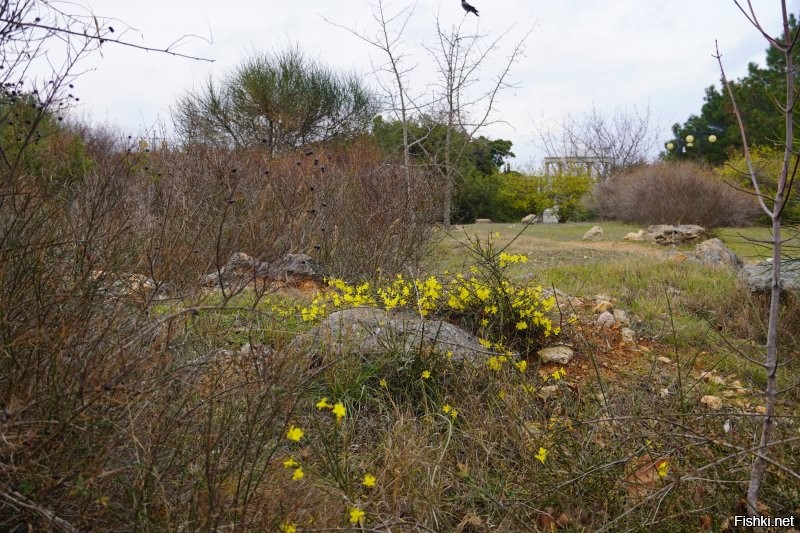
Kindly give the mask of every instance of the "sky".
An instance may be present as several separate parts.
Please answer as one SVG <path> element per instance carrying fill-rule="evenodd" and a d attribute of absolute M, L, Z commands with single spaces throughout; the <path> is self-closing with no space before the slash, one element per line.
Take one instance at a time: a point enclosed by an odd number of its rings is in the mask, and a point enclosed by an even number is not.
<path fill-rule="evenodd" d="M 384 3 L 388 13 L 414 7 L 399 46 L 411 71 L 407 83 L 412 93 L 422 96 L 431 93 L 436 76 L 428 49 L 436 43 L 436 19 L 446 28 L 463 23 L 463 31 L 480 33 L 488 44 L 504 34 L 499 50 L 486 62 L 471 90 L 477 94 L 501 71 L 514 44 L 524 41 L 524 56 L 512 67 L 509 80 L 515 85 L 499 94 L 491 124 L 480 133 L 513 141 L 515 168 L 537 163 L 543 155 L 538 132 L 562 122 L 567 114 L 579 116 L 595 108 L 603 114 L 648 109 L 661 146 L 671 138 L 670 126 L 700 111 L 705 88 L 720 81 L 719 69 L 713 56 L 717 40 L 728 76 L 736 79 L 745 73 L 748 62 L 763 62 L 767 45 L 730 0 L 469 0 L 480 12 L 480 17 L 466 16 L 457 0 L 397 0 Z M 365 82 L 377 88 L 375 68 L 385 62 L 382 53 L 333 23 L 352 28 L 365 35 L 373 35 L 380 29 L 373 18 L 374 4 L 369 0 L 299 0 L 294 2 L 269 0 L 88 0 L 95 15 L 115 25 L 115 34 L 132 43 L 164 49 L 183 36 L 177 52 L 215 60 L 198 61 L 108 44 L 80 64 L 83 73 L 75 83 L 75 92 L 81 99 L 76 115 L 138 136 L 153 128 L 171 130 L 170 110 L 180 96 L 203 85 L 208 78 L 221 79 L 252 53 L 280 51 L 296 45 L 312 58 L 333 67 L 359 74 Z M 753 0 L 762 24 L 774 35 L 780 31 L 780 3 L 774 0 Z M 800 0 L 788 2 L 796 14 Z"/>

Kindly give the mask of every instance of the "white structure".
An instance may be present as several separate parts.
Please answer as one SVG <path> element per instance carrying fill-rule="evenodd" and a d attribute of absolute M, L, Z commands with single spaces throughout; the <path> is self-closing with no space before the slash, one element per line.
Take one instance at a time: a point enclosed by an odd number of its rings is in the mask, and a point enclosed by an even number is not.
<path fill-rule="evenodd" d="M 544 157 L 544 164 L 545 173 L 547 176 L 569 172 L 588 173 L 592 178 L 596 179 L 604 177 L 608 172 L 610 168 L 610 161 L 601 157 L 579 156 L 567 156 L 565 157 Z"/>

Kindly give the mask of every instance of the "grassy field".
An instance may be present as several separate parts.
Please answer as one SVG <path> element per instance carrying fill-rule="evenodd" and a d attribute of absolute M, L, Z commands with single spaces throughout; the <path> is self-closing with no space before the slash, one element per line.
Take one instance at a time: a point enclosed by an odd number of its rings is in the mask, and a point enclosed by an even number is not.
<path fill-rule="evenodd" d="M 148 310 L 154 325 L 136 338 L 141 356 L 127 381 L 90 390 L 70 438 L 49 443 L 22 431 L 5 434 L 4 454 L 18 446 L 48 446 L 47 460 L 20 466 L 11 497 L 28 506 L 28 521 L 47 529 L 49 508 L 78 529 L 329 531 L 722 531 L 741 509 L 763 402 L 764 371 L 751 361 L 762 357 L 764 300 L 741 289 L 730 271 L 662 259 L 663 251 L 651 244 L 626 242 L 620 238 L 637 227 L 604 223 L 605 241 L 588 243 L 580 238 L 593 224 L 533 225 L 513 241 L 520 224 L 469 225 L 442 238 L 419 283 L 387 277 L 316 293 L 294 290 L 245 291 L 231 298 L 209 293 L 192 301 L 162 303 Z M 372 298 L 377 306 L 400 298 L 409 287 L 407 306 L 470 327 L 497 355 L 485 359 L 457 360 L 444 351 L 389 342 L 370 354 L 324 350 L 314 355 L 287 349 L 293 338 L 332 310 L 334 298 Z M 768 515 L 800 516 L 796 459 L 800 454 L 800 396 L 795 387 L 782 395 L 770 467 L 760 498 Z M 784 306 L 781 382 L 788 390 L 797 378 L 798 299 L 787 296 Z M 595 323 L 605 300 L 628 315 L 635 341 L 624 341 L 621 323 L 604 330 Z M 575 357 L 566 365 L 541 363 L 536 350 L 547 345 L 568 345 Z M 556 304 L 537 322 L 517 323 L 526 313 L 547 308 L 546 300 Z M 113 354 L 122 365 L 139 356 L 130 343 Z M 81 473 L 51 480 L 65 469 Z M 539 287 L 558 291 L 552 301 Z"/>

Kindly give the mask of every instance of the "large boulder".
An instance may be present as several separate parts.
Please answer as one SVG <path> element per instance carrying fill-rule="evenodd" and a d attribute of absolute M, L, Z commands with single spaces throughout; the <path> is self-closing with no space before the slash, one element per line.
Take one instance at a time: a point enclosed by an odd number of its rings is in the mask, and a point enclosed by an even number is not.
<path fill-rule="evenodd" d="M 547 224 L 555 224 L 560 222 L 559 215 L 559 206 L 554 206 L 544 210 L 541 216 L 542 220 L 541 219 L 542 223 Z"/>
<path fill-rule="evenodd" d="M 771 291 L 772 285 L 773 266 L 771 261 L 763 261 L 753 265 L 746 265 L 741 268 L 738 275 L 740 281 L 752 292 L 764 292 Z M 780 281 L 779 285 L 782 290 L 793 291 L 800 291 L 800 259 L 781 261 L 780 277 Z"/>
<path fill-rule="evenodd" d="M 695 225 L 680 225 L 676 226 L 670 225 L 652 225 L 648 227 L 646 234 L 646 239 L 661 245 L 667 245 L 680 244 L 704 238 L 706 234 L 705 228 Z"/>
<path fill-rule="evenodd" d="M 526 224 L 539 222 L 538 218 L 540 218 L 535 214 L 528 214 L 521 219 L 521 223 L 525 223 Z"/>
<path fill-rule="evenodd" d="M 697 245 L 695 251 L 690 258 L 694 258 L 697 261 L 707 266 L 718 267 L 728 267 L 737 270 L 743 266 L 743 262 L 741 258 L 724 244 L 719 238 L 713 238 L 704 241 Z"/>
<path fill-rule="evenodd" d="M 342 354 L 347 353 L 364 355 L 391 352 L 409 356 L 424 346 L 435 348 L 443 352 L 452 352 L 452 360 L 461 360 L 493 355 L 493 352 L 482 347 L 476 337 L 454 325 L 440 320 L 425 319 L 411 312 L 388 312 L 382 309 L 367 307 L 358 307 L 334 312 L 308 332 L 294 338 L 288 346 L 289 350 L 305 353 L 317 360 L 327 354 Z"/>

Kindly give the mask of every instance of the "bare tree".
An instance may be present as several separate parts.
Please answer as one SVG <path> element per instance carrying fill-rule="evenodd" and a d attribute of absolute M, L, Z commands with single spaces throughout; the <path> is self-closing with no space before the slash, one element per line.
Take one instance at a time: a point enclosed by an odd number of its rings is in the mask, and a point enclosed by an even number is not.
<path fill-rule="evenodd" d="M 782 246 L 782 213 L 788 201 L 800 161 L 800 155 L 793 146 L 794 128 L 794 109 L 798 96 L 795 86 L 795 67 L 793 63 L 793 54 L 800 32 L 792 32 L 786 0 L 780 1 L 782 20 L 782 39 L 772 38 L 759 20 L 750 0 L 743 2 L 733 0 L 736 6 L 753 26 L 783 58 L 785 70 L 785 101 L 783 105 L 776 102 L 784 118 L 784 136 L 783 159 L 774 196 L 770 198 L 763 194 L 757 171 L 751 157 L 744 123 L 731 86 L 726 77 L 718 47 L 716 53 L 723 81 L 732 103 L 742 140 L 745 159 L 753 188 L 761 208 L 771 219 L 772 270 L 771 287 L 765 360 L 762 365 L 767 375 L 766 392 L 766 406 L 758 448 L 755 452 L 747 494 L 747 512 L 752 516 L 758 515 L 758 495 L 770 460 L 768 456 L 778 394 L 777 370 L 779 365 L 778 342 L 778 324 L 780 309 Z"/>
<path fill-rule="evenodd" d="M 579 116 L 568 115 L 554 128 L 549 128 L 539 124 L 538 128 L 542 147 L 547 156 L 560 159 L 581 158 L 594 158 L 604 165 L 603 175 L 607 175 L 617 170 L 631 167 L 646 162 L 657 144 L 657 133 L 651 121 L 651 113 L 649 107 L 641 111 L 635 107 L 628 109 L 617 109 L 610 115 L 605 114 L 593 106 L 591 110 Z"/>
<path fill-rule="evenodd" d="M 448 29 L 442 27 L 440 19 L 436 18 L 437 44 L 427 49 L 436 62 L 439 76 L 438 85 L 440 99 L 432 105 L 441 110 L 446 128 L 441 164 L 434 165 L 444 181 L 443 223 L 447 226 L 450 220 L 455 179 L 458 162 L 464 157 L 468 142 L 454 149 L 453 134 L 457 132 L 468 141 L 472 140 L 480 129 L 494 122 L 491 117 L 499 94 L 502 90 L 511 86 L 508 80 L 512 67 L 521 57 L 524 51 L 523 46 L 528 34 L 518 41 L 487 87 L 477 91 L 470 90 L 484 75 L 484 68 L 497 53 L 510 29 L 502 34 L 487 46 L 483 45 L 486 36 L 476 33 L 464 34 L 463 27 L 466 17 L 459 24 Z M 432 160 L 438 163 L 438 153 Z"/>
<path fill-rule="evenodd" d="M 377 0 L 373 7 L 373 17 L 379 29 L 375 35 L 367 35 L 354 29 L 331 22 L 381 51 L 387 61 L 374 69 L 387 100 L 389 111 L 401 122 L 403 159 L 406 170 L 411 168 L 411 149 L 417 148 L 424 153 L 428 163 L 443 180 L 444 194 L 442 217 L 445 225 L 449 225 L 454 187 L 458 164 L 464 157 L 469 143 L 480 130 L 493 122 L 492 116 L 499 93 L 510 85 L 508 80 L 512 66 L 521 58 L 527 34 L 514 45 L 510 53 L 492 77 L 484 71 L 490 62 L 500 51 L 501 45 L 511 30 L 505 32 L 486 46 L 486 36 L 476 32 L 467 34 L 463 29 L 466 17 L 458 24 L 446 30 L 442 25 L 440 17 L 436 17 L 436 43 L 426 48 L 435 65 L 437 74 L 433 98 L 425 101 L 420 96 L 412 96 L 407 76 L 415 68 L 406 66 L 408 55 L 401 51 L 403 34 L 413 13 L 413 6 L 389 14 L 384 0 Z M 438 124 L 445 127 L 445 141 L 433 154 L 424 143 Z M 421 133 L 412 137 L 409 125 L 415 118 L 420 118 Z M 474 90 L 481 78 L 491 80 L 488 85 Z M 469 141 L 456 147 L 454 135 Z M 379 74 L 388 74 L 390 81 L 386 83 Z M 414 193 L 409 189 L 409 197 Z"/>

